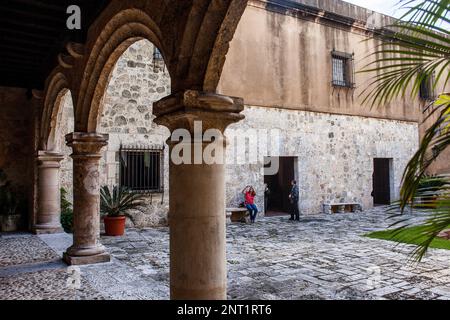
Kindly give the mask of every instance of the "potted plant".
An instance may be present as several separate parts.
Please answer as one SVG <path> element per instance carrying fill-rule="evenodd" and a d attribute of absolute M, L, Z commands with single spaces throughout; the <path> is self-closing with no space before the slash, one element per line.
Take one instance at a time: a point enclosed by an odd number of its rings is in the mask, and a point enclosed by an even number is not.
<path fill-rule="evenodd" d="M 22 219 L 21 210 L 20 205 L 24 203 L 17 193 L 13 188 L 10 181 L 8 181 L 6 175 L 3 170 L 0 169 L 0 228 L 2 232 L 13 232 L 19 230 L 21 226 Z"/>
<path fill-rule="evenodd" d="M 128 214 L 128 210 L 137 208 L 143 204 L 143 195 L 138 193 L 134 193 L 127 189 L 120 186 L 114 186 L 111 193 L 109 186 L 104 186 L 100 189 L 101 193 L 100 213 L 104 216 L 105 232 L 106 236 L 120 236 L 124 234 L 126 217 L 132 217 Z"/>

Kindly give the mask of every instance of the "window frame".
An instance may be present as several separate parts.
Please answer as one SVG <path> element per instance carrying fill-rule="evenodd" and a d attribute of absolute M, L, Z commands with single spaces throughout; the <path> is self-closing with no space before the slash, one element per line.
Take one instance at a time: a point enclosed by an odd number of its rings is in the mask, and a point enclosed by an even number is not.
<path fill-rule="evenodd" d="M 119 175 L 118 184 L 134 193 L 151 194 L 159 194 L 164 193 L 164 147 L 145 147 L 121 146 L 119 152 Z M 133 153 L 136 154 L 146 154 L 144 153 L 156 154 L 159 166 L 156 170 L 160 176 L 156 177 L 157 183 L 157 187 L 152 189 L 150 185 L 146 185 L 146 179 L 141 180 L 140 177 L 137 181 L 133 180 L 133 175 L 129 178 L 125 178 L 124 174 L 130 175 L 129 172 L 124 170 L 123 157 L 127 157 L 127 161 L 133 157 Z M 148 170 L 149 175 L 155 170 L 150 167 L 149 169 L 145 169 L 145 165 L 143 166 L 139 163 L 140 167 L 133 169 L 138 171 L 138 176 L 140 176 L 139 171 L 143 171 Z M 135 165 L 140 162 L 135 157 L 131 165 Z M 123 183 L 123 179 L 128 179 L 128 183 Z M 151 181 L 155 178 L 148 178 Z"/>
<path fill-rule="evenodd" d="M 435 86 L 435 72 L 433 72 L 433 73 L 429 75 L 421 81 L 419 89 L 419 98 L 425 101 L 434 101 L 436 98 L 436 94 L 434 86 Z"/>
<path fill-rule="evenodd" d="M 331 86 L 336 87 L 354 89 L 355 87 L 355 83 L 354 78 L 355 80 L 354 61 L 354 54 L 351 54 L 334 50 L 332 50 L 331 53 Z M 343 81 L 337 80 L 335 79 L 336 65 L 335 60 L 341 60 L 343 63 L 342 71 L 343 73 L 342 75 Z"/>

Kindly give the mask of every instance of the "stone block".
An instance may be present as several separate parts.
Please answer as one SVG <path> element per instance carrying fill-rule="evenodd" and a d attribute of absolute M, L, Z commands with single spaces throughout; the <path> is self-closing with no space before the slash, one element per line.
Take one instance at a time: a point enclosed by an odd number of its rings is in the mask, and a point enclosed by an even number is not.
<path fill-rule="evenodd" d="M 111 257 L 108 253 L 104 253 L 96 255 L 90 256 L 76 256 L 78 257 L 67 255 L 69 254 L 65 253 L 63 255 L 63 260 L 69 265 L 86 265 L 93 264 L 110 262 L 111 261 Z"/>

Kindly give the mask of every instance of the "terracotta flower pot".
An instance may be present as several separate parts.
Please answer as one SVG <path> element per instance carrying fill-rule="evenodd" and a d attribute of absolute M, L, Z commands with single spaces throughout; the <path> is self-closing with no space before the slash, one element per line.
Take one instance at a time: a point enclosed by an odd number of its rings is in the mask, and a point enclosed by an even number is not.
<path fill-rule="evenodd" d="M 113 217 L 104 216 L 105 232 L 106 236 L 120 236 L 124 235 L 126 218 L 125 216 Z"/>

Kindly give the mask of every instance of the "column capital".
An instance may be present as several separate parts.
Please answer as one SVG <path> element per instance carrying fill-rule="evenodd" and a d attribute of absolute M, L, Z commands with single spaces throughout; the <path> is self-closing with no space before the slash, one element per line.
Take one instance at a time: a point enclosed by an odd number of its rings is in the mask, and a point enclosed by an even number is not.
<path fill-rule="evenodd" d="M 60 167 L 60 162 L 64 159 L 64 155 L 60 153 L 52 151 L 40 150 L 39 150 L 37 154 L 37 159 L 39 166 L 53 167 L 58 168 Z"/>
<path fill-rule="evenodd" d="M 96 156 L 100 156 L 100 152 L 103 147 L 106 146 L 109 138 L 108 134 L 91 133 L 76 132 L 66 135 L 66 141 L 68 146 L 73 148 L 73 152 L 72 156 L 85 156 L 89 157 Z"/>
<path fill-rule="evenodd" d="M 244 110 L 243 98 L 232 97 L 210 92 L 205 92 L 193 90 L 186 90 L 170 95 L 153 104 L 153 112 L 156 116 L 155 122 L 160 125 L 166 126 L 170 131 L 180 128 L 186 129 L 193 133 L 194 129 L 194 121 L 202 121 L 202 130 L 217 129 L 223 132 L 228 125 L 244 119 L 244 115 L 239 113 Z"/>

